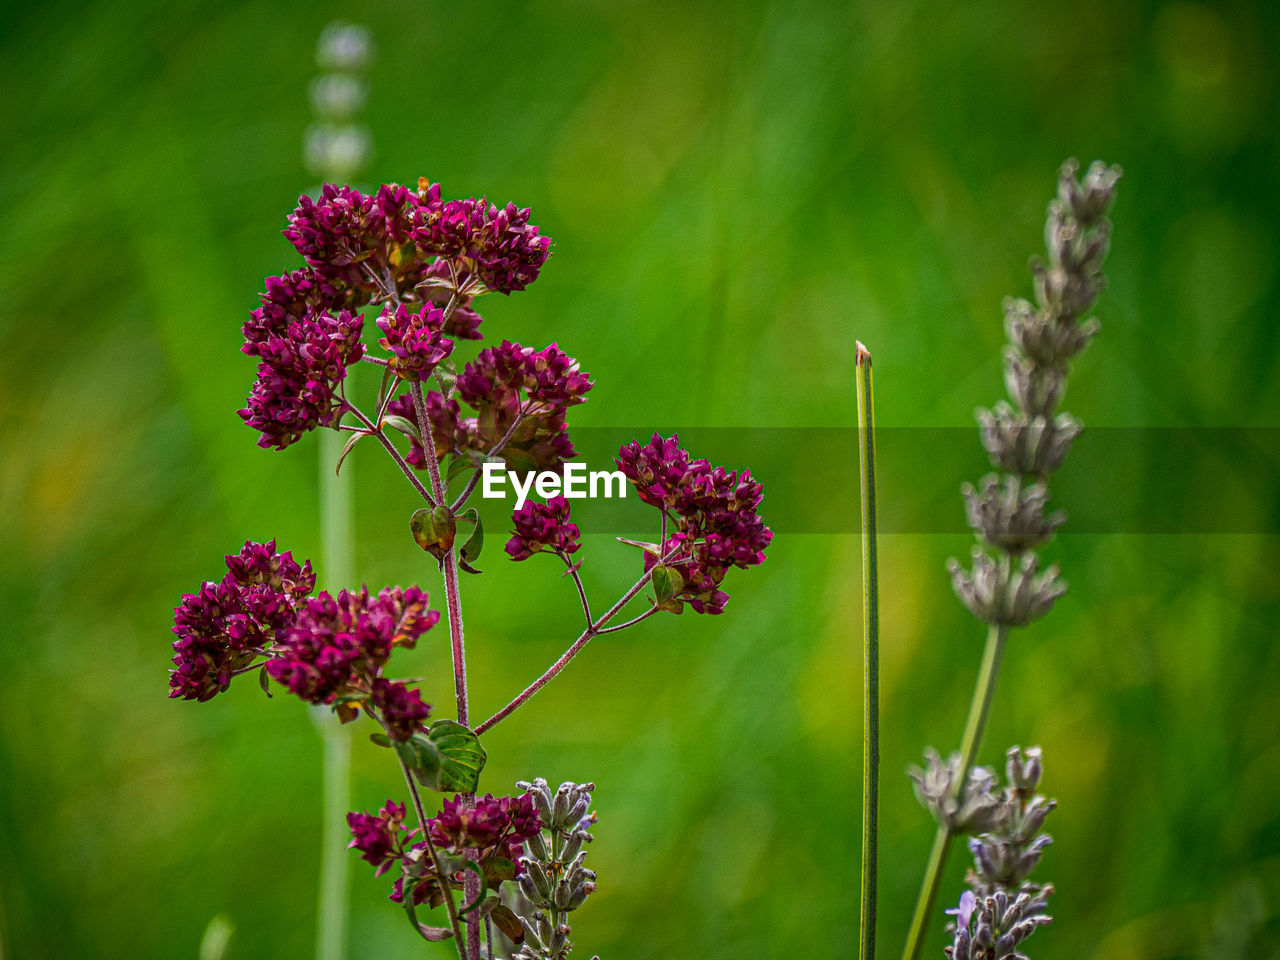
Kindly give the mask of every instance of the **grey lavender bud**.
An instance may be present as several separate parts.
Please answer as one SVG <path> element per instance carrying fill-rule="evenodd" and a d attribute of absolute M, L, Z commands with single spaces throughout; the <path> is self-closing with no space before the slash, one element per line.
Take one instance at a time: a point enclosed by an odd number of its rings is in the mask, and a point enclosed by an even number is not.
<path fill-rule="evenodd" d="M 1078 162 L 1071 158 L 1061 166 L 1059 178 L 1059 199 L 1070 211 L 1075 218 L 1087 224 L 1096 222 L 1107 213 L 1113 201 L 1117 184 L 1124 172 L 1119 166 L 1109 166 L 1100 161 L 1095 161 L 1089 168 L 1081 182 L 1077 183 Z"/>
<path fill-rule="evenodd" d="M 536 930 L 536 936 L 529 936 L 513 956 L 513 960 L 564 960 L 573 946 L 568 937 L 570 930 L 566 920 L 569 913 L 579 908 L 597 888 L 596 873 L 585 867 L 586 852 L 582 848 L 593 839 L 589 829 L 599 819 L 590 809 L 592 784 L 564 783 L 553 793 L 545 780 L 539 778 L 531 782 L 521 781 L 516 785 L 530 796 L 542 819 L 542 830 L 527 841 L 528 856 L 520 860 L 523 870 L 519 883 L 526 902 L 515 909 L 526 930 Z"/>
<path fill-rule="evenodd" d="M 545 907 L 550 906 L 553 890 L 553 886 L 542 863 L 531 859 L 523 859 L 522 863 L 525 869 L 525 873 L 521 878 L 522 889 L 528 899 L 536 905 Z"/>
<path fill-rule="evenodd" d="M 983 478 L 980 491 L 965 483 L 962 487 L 970 527 L 990 545 L 1011 553 L 1018 553 L 1044 545 L 1066 518 L 1065 512 L 1044 513 L 1049 495 L 1047 487 L 1042 483 L 1023 484 L 1019 477 L 1007 476 L 1002 484 L 999 476 L 993 474 Z"/>
<path fill-rule="evenodd" d="M 994 466 L 1011 474 L 1030 475 L 1043 478 L 1058 470 L 1082 428 L 1069 414 L 1062 414 L 1051 420 L 1045 416 L 1016 411 L 1006 402 L 999 401 L 989 410 L 981 408 L 975 412 L 979 422 L 981 442 Z"/>
<path fill-rule="evenodd" d="M 1004 351 L 1006 388 L 1021 410 L 1031 416 L 1052 417 L 1065 391 L 1067 373 L 1064 367 L 1042 365 L 1025 357 L 1013 346 L 1007 346 Z"/>
<path fill-rule="evenodd" d="M 367 69 L 374 58 L 375 44 L 372 32 L 366 26 L 337 21 L 333 21 L 324 28 L 317 45 L 317 63 L 323 70 L 356 71 Z"/>
<path fill-rule="evenodd" d="M 1004 302 L 1006 334 L 1011 344 L 1030 360 L 1045 366 L 1065 364 L 1083 351 L 1101 326 L 1095 318 L 1079 323 L 1063 323 L 1038 311 L 1025 299 L 1006 298 Z"/>
<path fill-rule="evenodd" d="M 969 773 L 967 789 L 960 791 L 957 786 L 962 760 L 960 752 L 953 752 L 945 763 L 936 751 L 931 748 L 926 751 L 924 768 L 913 767 L 908 770 L 918 799 L 940 824 L 953 833 L 971 833 L 984 831 L 994 825 L 1000 801 L 990 792 L 995 780 L 994 772 L 985 767 L 974 767 Z"/>
<path fill-rule="evenodd" d="M 1029 794 L 1036 790 L 1043 774 L 1042 751 L 1040 747 L 1032 747 L 1024 750 L 1014 745 L 1007 753 L 1006 776 L 1009 786 L 1022 793 Z"/>
<path fill-rule="evenodd" d="M 1023 893 L 1013 897 L 1000 892 L 988 897 L 975 897 L 971 891 L 965 891 L 957 908 L 946 912 L 956 917 L 956 921 L 947 925 L 947 932 L 953 936 L 953 943 L 945 948 L 946 955 L 953 960 L 1027 960 L 1017 949 L 1038 927 L 1049 923 L 1052 919 L 1047 913 L 1047 899 L 1054 892 L 1051 885 L 1035 894 Z"/>
<path fill-rule="evenodd" d="M 1023 888 L 1028 878 L 1038 864 L 1045 848 L 1053 842 L 1049 834 L 1041 834 L 1025 845 L 1005 842 L 990 833 L 968 839 L 968 845 L 975 862 L 971 884 L 981 892 L 999 890 L 1018 890 Z"/>
<path fill-rule="evenodd" d="M 965 570 L 954 558 L 947 564 L 955 591 L 972 615 L 985 623 L 1013 627 L 1025 626 L 1045 615 L 1067 590 L 1067 584 L 1059 578 L 1057 565 L 1051 565 L 1042 574 L 1039 570 L 1039 558 L 1033 553 L 1026 553 L 1016 560 L 1005 554 L 993 559 L 976 546 L 972 554 L 972 571 Z"/>
<path fill-rule="evenodd" d="M 516 786 L 533 796 L 545 829 L 568 834 L 583 826 L 583 821 L 595 822 L 594 815 L 588 814 L 591 801 L 591 792 L 596 788 L 594 783 L 579 784 L 565 781 L 553 794 L 545 779 L 537 778 L 533 782 L 519 781 Z"/>
<path fill-rule="evenodd" d="M 1046 817 L 1056 806 L 1056 802 L 1034 792 L 1040 781 L 1042 770 L 1039 748 L 1031 748 L 1024 752 L 1015 746 L 1009 751 L 1006 771 L 1009 783 L 1002 792 L 992 824 L 978 836 L 969 839 L 969 848 L 975 863 L 965 878 L 979 897 L 990 896 L 998 892 L 1035 894 L 1043 888 L 1028 879 L 1053 839 L 1040 831 Z"/>

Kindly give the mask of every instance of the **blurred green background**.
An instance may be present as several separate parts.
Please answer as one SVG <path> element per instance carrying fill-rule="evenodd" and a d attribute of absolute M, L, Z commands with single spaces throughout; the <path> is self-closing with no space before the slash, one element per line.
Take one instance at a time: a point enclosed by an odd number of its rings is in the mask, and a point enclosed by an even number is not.
<path fill-rule="evenodd" d="M 1079 363 L 1066 406 L 1092 427 L 1189 427 L 1212 452 L 1216 427 L 1276 428 L 1280 405 L 1276 262 L 1280 213 L 1276 17 L 1271 3 L 1043 3 L 618 2 L 302 4 L 122 2 L 10 6 L 0 26 L 0 143 L 0 585 L 4 609 L 0 673 L 0 948 L 14 958 L 192 957 L 216 913 L 236 924 L 228 958 L 305 958 L 314 950 L 321 742 L 303 706 L 243 682 L 208 705 L 165 698 L 172 608 L 247 538 L 276 538 L 300 556 L 318 557 L 316 437 L 281 453 L 262 451 L 235 415 L 253 379 L 238 331 L 266 276 L 300 263 L 278 231 L 309 178 L 299 160 L 317 35 L 335 17 L 368 23 L 380 43 L 366 115 L 378 151 L 367 180 L 441 180 L 447 197 L 481 193 L 531 206 L 556 255 L 528 293 L 483 301 L 487 337 L 561 343 L 598 382 L 571 422 L 641 436 L 654 427 L 852 427 L 854 337 L 874 351 L 881 426 L 972 428 L 971 411 L 1000 395 L 1001 297 L 1025 294 L 1058 164 L 1069 155 L 1124 165 L 1101 337 Z M 1280 957 L 1280 557 L 1277 446 L 1262 428 L 1209 463 L 1194 451 L 1064 468 L 1069 510 L 1122 491 L 1140 505 L 1176 471 L 1184 479 L 1164 533 L 1066 532 L 1049 549 L 1073 587 L 1050 618 L 1013 638 L 982 758 L 996 763 L 1009 743 L 1044 746 L 1055 840 L 1038 874 L 1057 883 L 1056 922 L 1027 945 L 1037 959 Z M 519 778 L 596 780 L 598 893 L 573 926 L 584 959 L 855 956 L 861 721 L 858 537 L 781 529 L 763 568 L 730 574 L 725 616 L 664 618 L 595 642 L 560 680 L 490 735 L 485 787 L 499 793 Z M 933 831 L 901 772 L 929 745 L 956 746 L 983 638 L 951 594 L 943 562 L 969 550 L 965 532 L 893 533 L 882 544 L 884 679 L 882 956 L 897 956 Z M 464 585 L 474 709 L 486 716 L 551 661 L 578 632 L 576 601 L 552 562 L 511 565 L 502 556 L 499 512 L 482 575 Z M 358 489 L 356 570 L 370 585 L 439 581 L 406 533 L 412 493 L 370 444 L 350 461 Z M 414 938 L 378 880 L 352 855 L 351 957 L 450 956 Z M 963 471 L 898 471 L 880 494 L 888 510 L 942 496 L 960 520 L 959 483 L 984 472 L 976 438 Z M 637 558 L 597 526 L 585 537 L 586 578 L 599 605 L 633 580 Z M 365 809 L 402 793 L 388 756 L 357 739 L 353 791 Z M 443 630 L 405 660 L 445 716 L 451 688 Z M 1236 474 L 1250 476 L 1235 534 L 1208 532 L 1195 519 L 1230 493 Z M 829 470 L 829 501 L 801 504 L 811 517 L 849 509 L 854 477 Z M 768 491 L 827 468 L 807 457 L 761 476 Z M 957 897 L 965 859 L 956 851 L 942 896 Z M 925 955 L 941 957 L 941 914 Z"/>

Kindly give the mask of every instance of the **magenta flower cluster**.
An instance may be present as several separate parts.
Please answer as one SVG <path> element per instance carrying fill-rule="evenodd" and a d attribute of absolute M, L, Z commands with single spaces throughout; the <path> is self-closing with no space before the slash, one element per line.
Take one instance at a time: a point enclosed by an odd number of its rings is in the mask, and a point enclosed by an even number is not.
<path fill-rule="evenodd" d="M 454 339 L 480 339 L 481 316 L 473 308 L 473 296 L 490 290 L 509 294 L 533 282 L 550 253 L 550 239 L 529 223 L 529 209 L 491 205 L 484 198 L 442 201 L 439 186 L 420 179 L 418 192 L 391 183 L 371 195 L 327 183 L 318 199 L 302 196 L 283 233 L 306 260 L 308 267 L 267 279 L 261 305 L 243 325 L 244 352 L 259 359 L 257 380 L 239 416 L 259 433 L 260 446 L 283 449 L 317 426 L 334 426 L 348 408 L 341 392 L 347 369 L 365 355 L 359 309 L 373 302 L 387 302 L 377 324 L 384 335 L 378 343 L 391 354 L 388 365 L 402 380 L 421 381 L 450 356 Z"/>
<path fill-rule="evenodd" d="M 644 502 L 661 510 L 675 525 L 675 530 L 659 547 L 659 553 L 645 551 L 645 570 L 650 570 L 661 556 L 680 574 L 684 584 L 676 599 L 688 602 L 697 613 L 721 614 L 729 597 L 720 587 L 729 567 L 747 568 L 762 563 L 773 533 L 756 513 L 764 492 L 746 469 L 740 473 L 713 466 L 705 459 L 692 460 L 675 435 L 665 439 L 656 434 L 646 445 L 633 442 L 623 447 L 615 461 Z"/>
<path fill-rule="evenodd" d="M 441 813 L 425 822 L 432 843 L 440 854 L 455 857 L 474 851 L 475 859 L 482 863 L 494 856 L 510 861 L 515 877 L 521 874 L 525 842 L 541 830 L 542 822 L 533 799 L 527 795 L 495 797 L 488 795 L 465 799 L 461 794 L 443 801 Z M 429 857 L 425 841 L 411 843 L 420 830 L 409 830 L 404 825 L 406 807 L 389 800 L 379 813 L 351 812 L 346 818 L 353 837 L 347 848 L 360 850 L 361 858 L 375 867 L 375 876 L 380 876 L 399 863 L 402 872 L 394 884 L 390 899 L 402 903 L 407 880 L 414 905 L 434 901 L 439 895 L 442 884 Z M 459 875 L 442 878 L 450 886 L 460 886 Z"/>
<path fill-rule="evenodd" d="M 495 797 L 487 793 L 484 797 L 469 798 L 458 795 L 443 801 L 441 812 L 426 823 L 433 845 L 443 854 L 457 856 L 476 851 L 472 855 L 482 865 L 492 857 L 510 861 L 514 876 L 519 877 L 523 871 L 524 843 L 541 830 L 542 823 L 533 799 L 527 795 Z M 409 848 L 404 858 L 405 874 L 395 882 L 390 900 L 403 903 L 407 879 L 413 904 L 431 902 L 442 884 L 425 860 L 426 843 L 418 843 Z M 450 885 L 460 884 L 460 877 L 448 877 Z"/>
<path fill-rule="evenodd" d="M 179 639 L 173 644 L 175 668 L 170 672 L 170 697 L 206 701 L 227 689 L 234 674 L 246 668 L 294 621 L 296 611 L 315 587 L 316 579 L 309 561 L 300 567 L 289 552 L 277 553 L 275 540 L 265 544 L 247 541 L 239 554 L 226 556 L 227 572 L 219 583 L 205 582 L 197 593 L 185 595 L 175 611 L 174 631 Z"/>
<path fill-rule="evenodd" d="M 644 501 L 662 511 L 661 544 L 646 544 L 645 574 L 607 611 L 594 619 L 575 555 L 582 538 L 565 495 L 517 509 L 506 551 L 514 561 L 549 552 L 566 562 L 581 599 L 588 629 L 565 657 L 489 719 L 469 729 L 458 571 L 474 574 L 484 537 L 478 512 L 464 507 L 481 477 L 476 472 L 454 500 L 451 482 L 499 457 L 511 472 L 559 471 L 576 455 L 567 427 L 568 409 L 585 401 L 594 381 L 555 341 L 540 350 L 505 339 L 464 364 L 453 354 L 460 341 L 484 339 L 474 301 L 484 293 L 521 291 L 538 277 L 551 247 L 524 208 L 491 204 L 483 197 L 444 201 L 440 186 L 421 179 L 416 190 L 390 183 L 371 194 L 326 184 L 317 198 L 301 197 L 283 232 L 307 265 L 267 279 L 260 304 L 243 324 L 243 352 L 257 360 L 257 379 L 239 416 L 258 432 L 258 445 L 283 450 L 318 426 L 351 434 L 337 466 L 360 438 L 375 436 L 426 503 L 409 521 L 414 540 L 440 562 L 449 607 L 459 720 L 430 719 L 431 707 L 411 684 L 384 675 L 396 646 L 410 648 L 441 619 L 419 587 L 319 592 L 309 561 L 301 566 L 271 544 L 250 543 L 226 561 L 226 576 L 184 597 L 176 611 L 171 696 L 205 701 L 227 689 L 234 676 L 256 670 L 309 704 L 330 706 L 344 723 L 365 713 L 383 729 L 371 738 L 397 757 L 418 812 L 418 828 L 405 827 L 406 806 L 389 800 L 378 813 L 350 812 L 351 845 L 380 874 L 397 871 L 391 899 L 403 903 L 414 930 L 429 941 L 450 935 L 473 957 L 481 945 L 480 917 L 510 937 L 530 936 L 518 953 L 563 956 L 569 947 L 565 917 L 595 889 L 595 874 L 582 866 L 591 788 L 564 783 L 553 799 L 545 784 L 516 797 L 474 796 L 487 757 L 479 736 L 526 701 L 596 633 L 624 629 L 662 610 L 720 613 L 728 598 L 720 586 L 729 567 L 759 565 L 772 535 L 757 514 L 762 489 L 751 477 L 692 459 L 674 437 L 623 447 L 617 461 Z M 348 369 L 361 361 L 383 368 L 375 405 L 365 411 L 349 390 Z M 450 906 L 450 932 L 417 923 L 414 906 L 452 904 L 459 889 L 472 901 L 461 912 Z M 504 882 L 523 876 L 535 920 L 493 896 Z M 651 607 L 625 623 L 605 626 L 649 584 L 657 595 Z M 433 819 L 426 819 L 416 784 L 456 793 Z M 540 831 L 548 815 L 563 827 L 549 848 Z M 376 345 L 362 340 L 370 316 L 378 330 Z M 455 543 L 458 520 L 472 525 L 466 541 Z M 429 470 L 430 489 L 413 470 Z"/>
<path fill-rule="evenodd" d="M 394 740 L 407 740 L 423 726 L 430 709 L 417 691 L 381 676 L 394 646 L 412 647 L 420 636 L 437 623 L 441 614 L 427 608 L 428 596 L 417 587 L 385 589 L 372 598 L 367 590 L 310 596 L 317 582 L 309 561 L 300 567 L 288 552 L 277 554 L 275 540 L 265 544 L 247 542 L 238 555 L 226 556 L 227 573 L 219 583 L 204 583 L 198 593 L 186 595 L 175 611 L 174 669 L 170 673 L 170 696 L 204 701 L 227 689 L 233 676 L 252 668 L 257 657 L 264 656 L 266 673 L 305 701 L 318 704 L 349 698 L 337 705 L 345 720 L 356 716 L 354 703 L 367 702 Z"/>
<path fill-rule="evenodd" d="M 324 591 L 306 603 L 293 625 L 279 634 L 272 658 L 267 665 L 268 674 L 300 698 L 315 704 L 333 703 L 338 696 L 366 694 L 381 716 L 392 739 L 408 740 L 421 726 L 430 711 L 416 690 L 408 690 L 404 684 L 384 679 L 380 674 L 395 646 L 412 647 L 420 636 L 439 621 L 439 612 L 427 609 L 427 595 L 416 587 L 402 588 L 384 588 L 375 598 L 365 589 L 358 592 L 342 591 L 335 597 Z"/>
<path fill-rule="evenodd" d="M 359 315 L 343 310 L 335 316 L 326 312 L 313 312 L 305 318 L 288 320 L 283 330 L 260 341 L 246 341 L 243 350 L 259 357 L 258 378 L 240 415 L 247 424 L 260 432 L 259 446 L 283 449 L 317 426 L 333 426 L 347 408 L 337 391 L 349 367 L 365 354 L 360 340 L 363 321 Z"/>
<path fill-rule="evenodd" d="M 500 454 L 511 469 L 555 469 L 576 455 L 567 427 L 567 408 L 582 402 L 593 384 L 589 375 L 581 371 L 577 361 L 552 344 L 540 352 L 505 340 L 500 346 L 482 350 L 474 361 L 467 363 L 457 378 L 457 394 L 477 415 L 464 417 L 457 401 L 430 390 L 423 396 L 437 458 L 469 452 L 485 455 L 507 437 Z M 387 412 L 416 424 L 416 412 L 412 397 L 405 392 L 388 403 Z M 423 448 L 416 437 L 411 439 L 406 461 L 418 470 L 427 468 Z"/>
<path fill-rule="evenodd" d="M 393 311 L 389 305 L 376 322 L 385 335 L 378 342 L 393 355 L 388 365 L 402 380 L 419 381 L 428 377 L 441 362 L 449 356 L 453 348 L 453 341 L 443 335 L 443 309 L 425 304 L 415 313 L 402 304 Z"/>
<path fill-rule="evenodd" d="M 412 234 L 418 248 L 455 264 L 463 277 L 474 277 L 487 288 L 507 294 L 524 289 L 535 280 L 550 251 L 550 238 L 540 235 L 537 227 L 529 224 L 529 208 L 520 209 L 510 202 L 504 209 L 488 203 L 483 197 L 441 202 L 439 184 L 428 185 L 423 191 L 424 181 L 420 181 L 418 216 L 419 225 Z"/>
<path fill-rule="evenodd" d="M 406 806 L 389 800 L 377 815 L 354 811 L 347 814 L 347 821 L 353 837 L 347 849 L 359 849 L 361 858 L 375 867 L 375 876 L 381 876 L 403 855 L 405 840 L 413 835 L 404 830 L 403 824 L 406 814 Z"/>
<path fill-rule="evenodd" d="M 513 560 L 524 560 L 538 552 L 549 551 L 566 556 L 579 550 L 580 532 L 578 526 L 570 521 L 570 505 L 563 496 L 550 498 L 545 504 L 530 500 L 513 513 L 514 535 L 504 548 Z"/>
<path fill-rule="evenodd" d="M 567 408 L 583 402 L 593 383 L 587 373 L 581 371 L 577 360 L 561 351 L 555 342 L 540 351 L 505 340 L 498 346 L 482 350 L 475 360 L 465 366 L 457 381 L 457 391 L 462 400 L 477 411 L 477 416 L 463 421 L 464 445 L 483 452 L 493 448 L 514 425 L 518 416 L 524 419 L 501 453 L 511 469 L 555 469 L 575 456 L 566 421 Z"/>

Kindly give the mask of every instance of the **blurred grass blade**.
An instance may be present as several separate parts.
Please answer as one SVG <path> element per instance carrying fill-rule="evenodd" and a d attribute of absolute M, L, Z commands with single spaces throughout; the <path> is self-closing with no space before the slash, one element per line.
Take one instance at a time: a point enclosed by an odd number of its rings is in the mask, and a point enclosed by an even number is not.
<path fill-rule="evenodd" d="M 235 930 L 235 924 L 224 914 L 220 913 L 212 917 L 205 929 L 199 948 L 199 960 L 224 960 L 230 940 Z"/>

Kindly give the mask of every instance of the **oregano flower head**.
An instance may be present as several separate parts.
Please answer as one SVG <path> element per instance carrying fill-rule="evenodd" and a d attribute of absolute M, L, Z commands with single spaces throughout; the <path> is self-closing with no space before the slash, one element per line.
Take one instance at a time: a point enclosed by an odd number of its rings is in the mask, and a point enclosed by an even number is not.
<path fill-rule="evenodd" d="M 555 469 L 576 455 L 567 431 L 566 408 L 583 402 L 593 384 L 588 373 L 581 371 L 577 360 L 561 351 L 555 342 L 540 351 L 504 339 L 500 345 L 482 350 L 473 362 L 467 363 L 457 379 L 457 395 L 478 414 L 463 422 L 467 446 L 478 451 L 489 451 L 515 427 L 501 454 L 511 470 Z"/>
<path fill-rule="evenodd" d="M 476 297 L 522 290 L 538 277 L 552 244 L 531 221 L 528 208 L 491 204 L 485 197 L 444 200 L 440 185 L 421 178 L 416 191 L 390 183 L 371 193 L 327 183 L 316 198 L 301 196 L 283 233 L 307 264 L 271 277 L 242 328 L 242 352 L 257 360 L 257 379 L 239 416 L 258 432 L 258 445 L 284 450 L 317 426 L 348 434 L 337 467 L 360 439 L 375 438 L 428 506 L 412 513 L 409 531 L 440 564 L 450 615 L 457 719 L 434 719 L 416 684 L 386 675 L 395 647 L 410 647 L 441 618 L 418 587 L 314 593 L 316 575 L 271 544 L 249 543 L 228 561 L 224 578 L 184 597 L 176 612 L 171 696 L 207 700 L 242 672 L 257 671 L 265 691 L 272 678 L 308 704 L 329 706 L 344 723 L 365 714 L 381 728 L 369 738 L 395 756 L 414 802 L 419 827 L 405 827 L 406 806 L 389 800 L 378 813 L 350 812 L 351 845 L 379 874 L 398 870 L 391 899 L 402 903 L 414 932 L 431 942 L 451 938 L 472 957 L 481 944 L 480 920 L 518 943 L 520 960 L 563 960 L 572 947 L 566 917 L 596 890 L 596 875 L 582 864 L 596 817 L 589 809 L 592 784 L 563 783 L 553 798 L 544 780 L 519 784 L 526 792 L 514 797 L 475 796 L 487 756 L 479 736 L 537 693 L 593 636 L 634 626 L 660 610 L 720 613 L 729 597 L 720 587 L 729 567 L 759 565 L 773 535 L 757 515 L 762 490 L 752 476 L 691 459 L 675 437 L 622 449 L 620 458 L 644 501 L 662 511 L 660 544 L 646 544 L 645 572 L 610 608 L 594 615 L 576 561 L 581 535 L 563 495 L 517 509 L 507 552 L 516 561 L 544 551 L 563 559 L 578 591 L 587 627 L 566 656 L 486 721 L 469 719 L 459 571 L 474 575 L 484 536 L 478 510 L 465 508 L 486 464 L 502 459 L 510 471 L 559 470 L 575 453 L 567 428 L 567 410 L 584 401 L 594 381 L 555 341 L 540 350 L 504 339 L 463 365 L 452 357 L 460 341 L 483 339 Z M 373 406 L 364 408 L 346 373 L 358 361 L 382 368 Z M 520 879 L 533 907 L 519 914 L 499 896 L 501 884 Z M 415 907 L 446 905 L 451 929 L 419 923 Z M 456 793 L 428 820 L 418 786 Z M 650 584 L 658 595 L 640 615 L 609 625 Z M 376 318 L 376 342 L 364 343 L 364 309 Z M 458 522 L 472 525 L 466 540 L 456 536 Z M 473 471 L 459 494 L 453 482 Z M 471 906 L 455 909 L 458 892 Z"/>
<path fill-rule="evenodd" d="M 408 833 L 403 826 L 407 806 L 388 800 L 378 815 L 354 811 L 347 814 L 347 821 L 353 837 L 347 848 L 360 850 L 362 859 L 376 867 L 375 876 L 381 876 L 400 859 Z"/>
<path fill-rule="evenodd" d="M 290 552 L 278 553 L 274 539 L 266 544 L 247 541 L 239 554 L 226 556 L 227 573 L 219 583 L 205 582 L 197 593 L 185 595 L 175 611 L 173 631 L 180 638 L 173 644 L 175 669 L 170 672 L 170 697 L 205 701 L 226 690 L 236 672 L 248 666 L 294 619 L 296 609 L 314 589 L 316 580 L 309 560 L 299 567 Z"/>
<path fill-rule="evenodd" d="M 266 666 L 269 675 L 305 701 L 316 704 L 331 703 L 340 695 L 351 693 L 375 694 L 374 685 L 394 646 L 412 647 L 420 636 L 439 621 L 439 612 L 426 609 L 427 597 L 419 588 L 386 588 L 373 598 L 365 588 L 358 592 L 340 591 L 336 597 L 324 591 L 307 602 L 294 624 L 278 636 L 274 658 Z M 391 705 L 396 714 L 398 739 L 406 739 L 426 715 L 400 693 L 383 687 L 379 695 L 385 699 L 377 706 Z"/>
<path fill-rule="evenodd" d="M 308 319 L 288 321 L 283 335 L 270 337 L 254 345 L 261 362 L 258 369 L 258 378 L 249 396 L 246 407 L 237 413 L 247 424 L 260 432 L 259 446 L 283 449 L 317 426 L 333 426 L 348 408 L 336 391 L 349 367 L 365 355 L 360 339 L 363 322 L 361 316 L 342 310 L 336 317 L 327 313 L 312 313 Z"/>
<path fill-rule="evenodd" d="M 651 570 L 660 558 L 665 558 L 662 586 L 664 608 L 679 613 L 685 600 L 699 613 L 721 614 L 729 597 L 720 587 L 730 566 L 745 568 L 765 562 L 764 551 L 774 536 L 756 511 L 763 498 L 763 488 L 746 470 L 737 473 L 703 459 L 695 460 L 679 445 L 677 434 L 665 439 L 656 433 L 646 445 L 633 441 L 621 448 L 615 462 L 644 502 L 655 507 L 675 523 L 675 530 L 664 543 L 645 550 L 645 571 Z"/>
<path fill-rule="evenodd" d="M 402 303 L 397 309 L 386 308 L 376 322 L 385 335 L 378 343 L 393 355 L 388 365 L 402 380 L 419 381 L 429 376 L 436 367 L 451 354 L 454 342 L 443 334 L 443 309 L 425 304 L 415 313 Z"/>
<path fill-rule="evenodd" d="M 570 521 L 570 506 L 566 498 L 559 496 L 550 499 L 545 504 L 530 500 L 513 513 L 514 535 L 504 547 L 513 560 L 524 560 L 538 552 L 549 551 L 567 555 L 576 552 L 580 548 L 579 540 L 580 534 L 578 526 Z"/>

